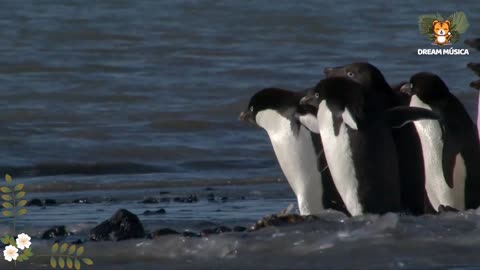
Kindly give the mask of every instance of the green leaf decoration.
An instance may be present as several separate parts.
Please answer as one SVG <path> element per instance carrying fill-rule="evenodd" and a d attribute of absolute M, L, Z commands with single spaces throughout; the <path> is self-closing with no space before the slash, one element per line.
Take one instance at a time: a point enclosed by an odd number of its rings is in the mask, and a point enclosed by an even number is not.
<path fill-rule="evenodd" d="M 94 261 L 92 259 L 88 258 L 83 258 L 82 260 L 84 264 L 88 265 L 89 266 L 93 265 L 94 263 Z"/>
<path fill-rule="evenodd" d="M 2 203 L 3 208 L 8 208 L 6 209 L 10 208 L 13 208 L 13 204 L 12 204 L 8 202 L 3 202 L 5 203 Z"/>
<path fill-rule="evenodd" d="M 51 267 L 55 269 L 57 266 L 57 262 L 55 258 L 53 257 L 50 258 L 50 263 Z"/>
<path fill-rule="evenodd" d="M 56 243 L 52 246 L 51 251 L 52 254 L 58 253 L 57 252 L 59 248 L 59 244 L 57 243 Z"/>
<path fill-rule="evenodd" d="M 448 19 L 451 23 L 452 27 L 451 28 L 452 31 L 455 31 L 461 34 L 465 33 L 469 26 L 469 24 L 466 16 L 464 12 L 456 12 L 454 13 L 448 17 Z"/>
<path fill-rule="evenodd" d="M 0 239 L 0 240 L 4 245 L 8 245 L 9 243 L 9 236 L 7 235 L 3 237 Z"/>
<path fill-rule="evenodd" d="M 8 184 L 12 183 L 12 177 L 8 174 L 5 175 L 5 180 Z"/>
<path fill-rule="evenodd" d="M 72 269 L 73 267 L 73 261 L 69 256 L 66 261 L 67 265 L 67 268 Z"/>
<path fill-rule="evenodd" d="M 58 260 L 58 265 L 62 270 L 65 266 L 65 261 L 63 257 L 59 257 Z"/>
<path fill-rule="evenodd" d="M 11 201 L 13 199 L 12 196 L 8 195 L 2 195 L 1 198 L 5 201 Z"/>
<path fill-rule="evenodd" d="M 18 192 L 15 197 L 17 198 L 15 199 L 20 199 L 24 197 L 26 194 L 24 191 L 20 191 L 22 192 Z"/>
<path fill-rule="evenodd" d="M 21 261 L 20 262 L 29 260 L 29 257 L 25 254 L 21 254 L 17 257 L 17 261 Z"/>
<path fill-rule="evenodd" d="M 20 216 L 23 215 L 25 215 L 27 213 L 27 209 L 23 208 L 21 209 L 16 213 Z"/>
<path fill-rule="evenodd" d="M 0 190 L 1 192 L 6 193 L 11 193 L 12 192 L 10 188 L 6 187 L 1 187 Z"/>
<path fill-rule="evenodd" d="M 19 191 L 23 190 L 24 186 L 24 184 L 17 184 L 14 189 L 15 191 Z"/>
<path fill-rule="evenodd" d="M 68 245 L 69 244 L 65 243 L 63 244 L 62 244 L 60 249 L 60 253 L 63 253 L 61 254 L 65 253 L 66 249 L 67 251 Z"/>
<path fill-rule="evenodd" d="M 83 255 L 84 251 L 84 247 L 82 246 L 81 246 L 77 249 L 76 256 L 80 256 Z"/>
<path fill-rule="evenodd" d="M 53 243 L 52 250 L 52 254 L 53 254 L 57 253 L 59 245 L 57 244 L 59 243 L 55 243 L 54 245 Z"/>
<path fill-rule="evenodd" d="M 76 270 L 80 270 L 81 268 L 81 264 L 79 260 L 77 259 L 75 259 L 74 264 Z"/>
<path fill-rule="evenodd" d="M 13 246 L 16 246 L 16 242 L 14 238 L 13 237 L 9 237 L 9 244 Z"/>
<path fill-rule="evenodd" d="M 27 200 L 20 200 L 17 205 L 19 207 L 23 207 L 27 204 Z"/>
<path fill-rule="evenodd" d="M 2 215 L 6 217 L 12 217 L 13 215 L 11 211 L 5 210 L 3 212 L 2 210 Z"/>
<path fill-rule="evenodd" d="M 70 255 L 74 254 L 76 250 L 76 245 L 71 245 L 73 246 L 70 246 L 68 253 Z"/>
<path fill-rule="evenodd" d="M 92 260 L 89 258 L 83 258 L 82 260 L 84 264 L 89 265 L 89 266 L 94 264 L 93 260 Z"/>
<path fill-rule="evenodd" d="M 430 38 L 433 36 L 433 21 L 436 20 L 441 20 L 441 16 L 437 16 L 440 14 L 425 14 L 427 15 L 423 15 L 419 16 L 419 22 L 418 20 L 419 29 L 420 33 Z"/>
<path fill-rule="evenodd" d="M 28 257 L 30 257 L 34 254 L 31 252 L 31 248 L 26 249 L 24 250 L 24 254 Z"/>

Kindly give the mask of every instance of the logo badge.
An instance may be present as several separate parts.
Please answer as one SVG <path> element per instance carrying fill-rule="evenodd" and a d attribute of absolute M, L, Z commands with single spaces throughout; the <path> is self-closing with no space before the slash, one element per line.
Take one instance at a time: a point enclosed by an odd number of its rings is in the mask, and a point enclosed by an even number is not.
<path fill-rule="evenodd" d="M 469 26 L 467 18 L 464 12 L 455 12 L 445 19 L 441 14 L 431 14 L 421 15 L 418 22 L 419 28 L 420 33 L 425 36 L 431 41 L 432 41 L 432 45 L 442 46 L 447 45 L 451 45 L 456 43 L 460 40 L 460 35 L 466 32 Z"/>

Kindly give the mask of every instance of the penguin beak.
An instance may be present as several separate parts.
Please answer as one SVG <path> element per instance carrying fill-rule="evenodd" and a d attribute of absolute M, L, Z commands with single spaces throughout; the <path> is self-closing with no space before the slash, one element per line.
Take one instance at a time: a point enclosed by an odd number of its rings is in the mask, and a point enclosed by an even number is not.
<path fill-rule="evenodd" d="M 240 121 L 249 122 L 255 125 L 256 124 L 253 118 L 253 116 L 251 112 L 249 111 L 245 111 L 240 113 L 239 118 Z"/>
<path fill-rule="evenodd" d="M 312 95 L 309 94 L 309 95 L 304 96 L 299 102 L 300 105 L 310 105 L 316 108 L 318 108 L 318 103 L 316 102 L 316 98 Z"/>
<path fill-rule="evenodd" d="M 344 66 L 340 66 L 338 67 L 327 67 L 324 69 L 324 73 L 327 78 L 332 77 L 343 77 L 344 75 Z"/>
<path fill-rule="evenodd" d="M 333 70 L 335 68 L 330 67 L 326 67 L 324 70 L 324 74 L 328 77 Z"/>
<path fill-rule="evenodd" d="M 407 94 L 411 96 L 413 95 L 413 90 L 410 85 L 410 83 L 407 83 L 403 85 L 400 88 L 400 92 Z"/>

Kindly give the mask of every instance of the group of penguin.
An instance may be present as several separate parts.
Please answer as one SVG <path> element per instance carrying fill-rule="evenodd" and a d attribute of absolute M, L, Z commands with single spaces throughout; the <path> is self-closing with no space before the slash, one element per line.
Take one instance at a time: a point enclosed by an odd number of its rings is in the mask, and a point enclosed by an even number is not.
<path fill-rule="evenodd" d="M 252 96 L 246 110 L 240 114 L 240 120 L 246 121 L 264 129 L 268 135 L 278 162 L 297 199 L 300 215 L 317 215 L 328 209 L 341 211 L 350 216 L 396 212 L 417 215 L 472 209 L 480 207 L 480 144 L 477 128 L 462 104 L 449 90 L 447 86 L 439 76 L 428 72 L 421 72 L 412 76 L 407 83 L 391 86 L 377 67 L 366 62 L 324 69 L 325 77 L 315 87 L 300 91 L 293 91 L 277 88 L 265 88 Z"/>

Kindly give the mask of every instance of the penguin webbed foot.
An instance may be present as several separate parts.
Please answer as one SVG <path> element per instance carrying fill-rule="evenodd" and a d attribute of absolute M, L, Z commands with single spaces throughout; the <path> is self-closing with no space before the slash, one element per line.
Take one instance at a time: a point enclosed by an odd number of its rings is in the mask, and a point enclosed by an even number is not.
<path fill-rule="evenodd" d="M 440 205 L 438 208 L 438 213 L 440 214 L 450 212 L 459 212 L 459 210 L 453 207 L 446 205 Z"/>

